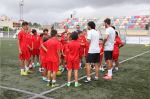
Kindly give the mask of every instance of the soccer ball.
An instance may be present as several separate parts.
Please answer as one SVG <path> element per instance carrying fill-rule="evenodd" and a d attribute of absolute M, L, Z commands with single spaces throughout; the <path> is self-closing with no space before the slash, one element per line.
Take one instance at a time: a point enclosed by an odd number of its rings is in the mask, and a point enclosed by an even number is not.
<path fill-rule="evenodd" d="M 62 72 L 61 71 L 57 71 L 56 75 L 59 76 L 63 75 L 62 74 Z"/>

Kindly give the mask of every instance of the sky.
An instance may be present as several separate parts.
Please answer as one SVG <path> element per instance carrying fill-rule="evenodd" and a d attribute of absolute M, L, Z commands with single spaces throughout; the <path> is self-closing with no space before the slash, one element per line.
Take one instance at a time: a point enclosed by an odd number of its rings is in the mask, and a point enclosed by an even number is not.
<path fill-rule="evenodd" d="M 73 14 L 77 17 L 89 17 L 98 18 L 102 16 L 122 16 L 141 15 L 150 15 L 150 0 L 24 0 L 23 19 L 27 21 L 36 22 L 43 24 L 50 24 L 54 22 L 58 22 L 66 18 L 70 17 L 71 14 Z M 20 0 L 0 0 L 0 16 L 3 15 L 9 16 L 11 19 L 15 20 L 19 20 L 20 16 L 19 4 Z"/>

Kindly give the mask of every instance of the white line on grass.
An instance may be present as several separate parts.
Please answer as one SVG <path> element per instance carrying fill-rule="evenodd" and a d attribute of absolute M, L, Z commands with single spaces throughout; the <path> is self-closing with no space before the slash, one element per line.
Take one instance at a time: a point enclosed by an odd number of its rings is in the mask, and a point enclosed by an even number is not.
<path fill-rule="evenodd" d="M 43 92 L 38 95 L 44 96 L 42 95 L 47 94 L 57 90 L 58 89 L 62 88 L 62 87 L 66 86 L 66 82 L 65 84 L 62 84 L 61 86 L 53 88 L 53 89 L 46 91 Z M 120 63 L 120 64 L 132 59 L 136 58 L 137 57 L 142 56 L 142 55 L 147 53 L 150 52 L 150 51 L 146 51 L 146 52 L 136 55 L 132 57 L 126 59 L 118 63 Z M 78 79 L 81 80 L 87 77 L 85 76 L 81 77 Z M 29 98 L 29 99 L 33 99 L 37 97 L 36 95 L 34 96 Z M 94 75 L 96 73 L 94 72 L 89 75 Z M 71 81 L 71 83 L 75 82 L 73 81 L 75 80 Z"/>
<path fill-rule="evenodd" d="M 5 89 L 19 92 L 27 94 L 33 95 L 37 97 L 40 97 L 46 99 L 53 99 L 51 98 L 37 94 L 38 93 L 29 92 L 31 91 L 22 90 L 14 88 L 7 87 L 3 86 L 0 86 L 0 88 L 1 88 Z"/>

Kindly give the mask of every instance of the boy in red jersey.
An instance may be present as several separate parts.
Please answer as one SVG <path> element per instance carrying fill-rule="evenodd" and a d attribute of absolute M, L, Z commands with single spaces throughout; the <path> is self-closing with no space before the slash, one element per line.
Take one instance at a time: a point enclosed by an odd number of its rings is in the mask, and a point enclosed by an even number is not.
<path fill-rule="evenodd" d="M 87 40 L 86 40 L 85 36 L 82 31 L 79 31 L 78 34 L 79 36 L 78 41 L 80 42 L 81 48 L 81 56 L 82 57 L 81 60 L 82 58 L 81 63 L 80 69 L 81 68 L 85 65 L 85 60 L 86 52 L 85 54 L 86 44 Z"/>
<path fill-rule="evenodd" d="M 119 36 L 117 31 L 116 30 L 116 35 L 115 40 L 113 54 L 113 62 L 115 62 L 115 67 L 114 68 L 117 72 L 118 70 L 119 63 L 118 60 L 120 53 L 119 48 L 123 46 L 124 45 Z M 112 28 L 116 29 L 115 28 L 115 27 L 112 26 Z"/>
<path fill-rule="evenodd" d="M 81 85 L 81 84 L 78 83 L 78 71 L 80 67 L 79 68 L 80 60 L 80 47 L 81 49 L 80 44 L 77 40 L 78 38 L 78 34 L 75 32 L 74 31 L 71 35 L 71 37 L 72 41 L 68 43 L 68 53 L 69 51 L 68 56 L 67 64 L 68 74 L 68 81 L 67 86 L 69 87 L 71 83 L 70 80 L 71 82 L 71 74 L 73 69 L 74 71 L 74 75 L 75 83 L 75 87 L 77 87 Z"/>
<path fill-rule="evenodd" d="M 64 34 L 64 44 L 62 45 L 61 43 L 62 47 L 62 51 L 61 64 L 63 65 L 62 68 L 62 73 L 65 69 L 66 71 L 66 65 L 65 67 L 68 57 L 68 44 L 70 40 L 70 33 L 66 34 Z"/>
<path fill-rule="evenodd" d="M 57 36 L 57 32 L 56 30 L 52 30 L 51 33 L 51 38 L 47 41 L 43 43 L 41 47 L 43 48 L 46 53 L 47 68 L 48 72 L 47 76 L 48 78 L 48 82 L 47 86 L 51 86 L 50 85 L 53 87 L 55 87 L 59 85 L 57 84 L 56 83 L 56 74 L 59 68 L 60 56 L 60 43 L 58 39 L 56 38 Z M 51 78 L 52 78 L 52 82 L 51 82 Z M 50 84 L 52 83 L 52 85 Z M 52 77 L 51 76 L 52 74 Z"/>
<path fill-rule="evenodd" d="M 43 30 L 43 33 L 40 34 L 40 50 L 41 50 L 41 46 L 43 44 L 43 41 L 45 41 L 44 39 L 46 39 L 46 38 L 49 39 L 50 38 L 50 35 L 49 35 L 49 30 L 46 28 Z M 41 74 L 44 75 L 45 72 L 45 69 L 43 67 L 41 62 L 41 59 L 40 59 L 40 68 L 39 68 L 39 72 L 44 72 Z M 46 81 L 47 78 L 45 79 L 45 77 L 43 77 L 43 80 Z M 46 40 L 46 41 L 48 41 Z"/>
<path fill-rule="evenodd" d="M 64 26 L 64 31 L 65 32 L 61 33 L 61 42 L 63 46 L 65 42 L 65 34 L 70 34 L 69 29 L 68 31 L 68 26 Z"/>
<path fill-rule="evenodd" d="M 28 38 L 28 33 L 27 35 L 29 27 L 28 24 L 28 22 L 23 22 L 22 25 L 22 29 L 18 34 L 18 40 L 19 54 L 19 58 L 21 61 L 21 73 L 19 74 L 24 75 L 28 75 L 28 73 L 26 69 L 24 68 L 29 64 L 30 56 L 29 47 L 27 41 L 28 43 L 27 39 L 28 40 L 27 36 Z"/>
<path fill-rule="evenodd" d="M 104 69 L 102 65 L 102 61 L 104 53 L 103 40 L 104 39 L 100 39 L 100 44 L 99 42 L 100 50 L 100 71 L 102 71 L 103 73 Z"/>
<path fill-rule="evenodd" d="M 33 48 L 33 37 L 30 29 L 28 29 L 27 38 L 28 48 L 30 53 L 30 57 L 29 64 L 25 67 L 27 71 L 28 69 L 28 73 L 33 73 L 32 63 L 32 58 L 31 60 Z M 32 68 L 32 71 L 29 70 L 31 70 Z"/>
<path fill-rule="evenodd" d="M 33 65 L 35 66 L 39 66 L 40 65 L 39 62 L 39 54 L 40 50 L 39 52 L 40 44 L 40 42 L 41 38 L 40 40 L 40 35 L 38 35 L 36 30 L 34 28 L 32 31 L 33 37 L 32 35 L 33 39 L 33 49 L 32 53 L 33 57 L 32 56 L 33 60 Z M 35 58 L 37 58 L 37 63 L 35 65 Z"/>
<path fill-rule="evenodd" d="M 40 47 L 40 56 L 39 60 L 40 58 L 41 70 L 40 70 L 42 73 L 42 79 L 43 81 L 47 81 L 47 67 L 46 56 L 46 52 L 44 51 L 45 50 Z M 41 40 L 41 44 L 42 44 L 48 40 L 49 38 L 45 36 L 43 38 L 43 35 L 40 35 L 42 39 Z"/>
<path fill-rule="evenodd" d="M 43 31 L 43 38 L 45 36 L 49 37 L 49 31 L 46 27 Z"/>

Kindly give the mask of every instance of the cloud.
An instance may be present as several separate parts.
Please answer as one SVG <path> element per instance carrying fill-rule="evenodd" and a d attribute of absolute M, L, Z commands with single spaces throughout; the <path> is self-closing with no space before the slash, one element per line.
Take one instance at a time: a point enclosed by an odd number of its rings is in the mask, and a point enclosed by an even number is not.
<path fill-rule="evenodd" d="M 27 20 L 36 22 L 47 23 L 51 23 L 53 22 L 62 20 L 64 18 L 69 17 L 71 13 L 75 10 L 77 12 L 77 16 L 87 17 L 94 17 L 110 15 L 114 16 L 117 15 L 128 15 L 145 14 L 149 14 L 150 7 L 149 9 L 150 0 L 24 0 L 24 19 Z M 7 15 L 13 18 L 14 19 L 19 19 L 19 1 L 21 0 L 1 0 L 0 7 L 0 15 Z M 138 12 L 137 9 L 137 8 L 139 8 Z"/>

